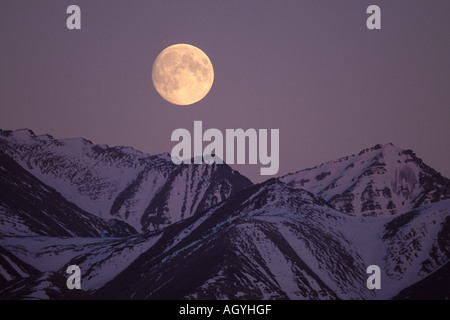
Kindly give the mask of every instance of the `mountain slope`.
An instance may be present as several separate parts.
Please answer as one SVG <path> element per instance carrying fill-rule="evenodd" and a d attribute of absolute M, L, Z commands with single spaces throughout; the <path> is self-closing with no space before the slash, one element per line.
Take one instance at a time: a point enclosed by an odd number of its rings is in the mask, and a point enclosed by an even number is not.
<path fill-rule="evenodd" d="M 396 300 L 450 300 L 450 262 L 448 262 L 438 270 L 432 274 L 407 288 L 401 291 L 398 295 L 393 298 Z"/>
<path fill-rule="evenodd" d="M 307 192 L 293 189 L 274 179 L 263 184 L 248 188 L 211 209 L 207 212 L 166 228 L 161 239 L 112 281 L 98 291 L 96 296 L 101 298 L 172 299 L 328 299 L 373 297 L 373 293 L 365 289 L 365 269 L 363 261 L 352 244 L 333 226 L 344 223 L 347 217 L 329 207 L 326 203 Z"/>
<path fill-rule="evenodd" d="M 33 237 L 0 237 L 0 246 L 15 254 L 18 260 L 35 268 L 44 275 L 30 276 L 30 284 L 25 279 L 16 279 L 0 290 L 0 297 L 13 292 L 14 297 L 21 298 L 19 286 L 27 288 L 21 297 L 39 296 L 40 283 L 55 273 L 64 276 L 67 265 L 78 264 L 82 270 L 84 292 L 92 298 L 107 299 L 389 299 L 399 294 L 401 290 L 425 279 L 449 261 L 449 238 L 450 200 L 434 203 L 394 217 L 353 217 L 336 211 L 325 201 L 306 191 L 290 187 L 275 178 L 264 183 L 247 188 L 210 209 L 155 232 L 134 235 L 117 239 Z M 373 264 L 380 265 L 382 272 L 382 290 L 372 291 L 365 287 L 367 276 L 366 267 Z M 63 292 L 64 288 L 59 288 L 52 282 L 52 292 Z"/>
<path fill-rule="evenodd" d="M 372 148 L 363 150 L 357 155 L 349 156 L 281 177 L 282 181 L 293 187 L 305 189 L 327 200 L 336 209 L 351 215 L 360 216 L 388 216 L 409 211 L 427 204 L 450 198 L 450 181 L 428 166 L 410 150 L 402 150 L 391 144 L 377 145 Z"/>
<path fill-rule="evenodd" d="M 45 185 L 25 170 L 9 157 L 0 151 L 0 235 L 17 235 L 78 236 L 86 237 L 123 236 L 132 234 L 136 232 L 133 228 L 123 222 L 115 220 L 106 221 L 83 211 L 74 204 L 69 202 L 53 189 Z"/>
<path fill-rule="evenodd" d="M 403 151 L 391 145 L 377 145 L 358 154 L 256 185 L 226 165 L 174 165 L 167 155 L 149 156 L 129 148 L 112 148 L 94 145 L 83 139 L 57 140 L 47 136 L 36 136 L 28 131 L 0 131 L 0 190 L 0 285 L 0 299 L 70 299 L 85 298 L 108 299 L 370 299 L 413 298 L 423 296 L 422 291 L 438 284 L 438 289 L 429 296 L 445 298 L 448 292 L 443 284 L 450 258 L 450 205 L 448 180 L 427 166 L 410 151 Z M 77 205 L 66 200 L 65 196 L 95 211 L 99 216 L 112 217 L 131 222 L 141 230 L 152 230 L 141 234 L 116 233 L 107 222 L 80 209 Z M 68 292 L 65 286 L 65 270 L 69 264 L 79 265 L 82 271 L 82 293 Z M 381 267 L 382 290 L 367 290 L 366 267 L 375 264 Z"/>
<path fill-rule="evenodd" d="M 0 245 L 0 285 L 1 287 L 5 286 L 8 282 L 29 277 L 38 273 L 39 271 L 30 265 L 19 259 L 8 250 Z"/>
<path fill-rule="evenodd" d="M 66 277 L 57 272 L 49 272 L 47 273 L 40 273 L 26 278 L 20 279 L 6 283 L 4 288 L 0 292 L 0 300 L 80 300 L 86 300 L 91 297 L 85 292 L 81 290 L 71 290 L 66 287 Z"/>
<path fill-rule="evenodd" d="M 162 226 L 166 226 L 208 209 L 218 203 L 251 185 L 251 182 L 236 171 L 231 169 L 228 165 L 207 164 L 197 165 L 185 165 L 183 164 L 171 173 L 164 187 L 160 189 L 152 199 L 149 205 L 142 216 L 141 221 L 144 230 L 152 230 L 157 229 Z"/>
<path fill-rule="evenodd" d="M 417 208 L 414 213 L 399 214 L 393 217 L 363 218 L 349 216 L 336 211 L 326 202 L 305 191 L 292 188 L 273 179 L 261 184 L 251 187 L 224 201 L 207 212 L 167 228 L 159 241 L 112 281 L 98 291 L 96 296 L 101 298 L 174 299 L 370 299 L 378 298 L 390 299 L 407 287 L 426 277 L 450 260 L 448 222 L 450 218 L 450 200 Z M 382 272 L 382 291 L 371 291 L 366 288 L 366 268 L 373 264 L 380 265 Z"/>
<path fill-rule="evenodd" d="M 359 218 L 349 217 L 347 227 L 342 231 L 356 246 L 367 265 L 380 265 L 382 277 L 382 290 L 377 290 L 377 297 L 381 299 L 390 299 L 395 296 L 403 289 L 412 285 L 428 276 L 450 261 L 450 199 L 440 202 L 429 204 L 411 211 L 391 217 L 377 217 Z"/>
<path fill-rule="evenodd" d="M 430 274 L 445 264 L 450 260 L 450 199 L 439 203 L 431 204 L 397 216 L 384 226 L 384 232 L 379 236 L 385 246 L 385 254 L 384 258 L 385 274 L 392 279 L 411 284 Z"/>
<path fill-rule="evenodd" d="M 153 246 L 161 236 L 162 230 L 150 233 L 138 234 L 120 238 L 112 238 L 42 237 L 8 237 L 0 238 L 1 246 L 9 252 L 14 252 L 16 258 L 26 264 L 32 265 L 37 271 L 30 275 L 36 275 L 56 273 L 63 277 L 67 277 L 66 270 L 69 265 L 77 265 L 81 268 L 82 282 L 82 289 L 86 293 L 100 288 L 125 269 L 144 252 Z M 21 277 L 18 276 L 11 280 L 26 279 L 28 274 Z"/>
<path fill-rule="evenodd" d="M 226 165 L 208 165 L 190 166 L 173 164 L 168 154 L 151 156 L 127 147 L 118 147 L 110 148 L 104 145 L 95 145 L 84 139 L 66 139 L 58 140 L 48 135 L 36 136 L 31 130 L 4 131 L 0 130 L 0 148 L 24 168 L 46 184 L 59 192 L 67 199 L 86 211 L 105 219 L 115 218 L 125 221 L 139 231 L 153 230 L 191 216 L 213 204 L 219 202 L 240 190 L 252 184 L 249 180 Z"/>

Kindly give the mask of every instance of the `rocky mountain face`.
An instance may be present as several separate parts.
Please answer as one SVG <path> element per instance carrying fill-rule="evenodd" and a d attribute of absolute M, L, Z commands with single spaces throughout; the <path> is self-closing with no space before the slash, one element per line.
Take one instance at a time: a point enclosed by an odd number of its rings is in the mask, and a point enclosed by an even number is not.
<path fill-rule="evenodd" d="M 262 184 L 250 187 L 201 214 L 189 218 L 157 231 L 120 238 L 61 238 L 49 237 L 15 238 L 7 237 L 0 239 L 0 245 L 16 255 L 18 260 L 39 270 L 39 274 L 33 274 L 33 287 L 40 288 L 35 279 L 46 279 L 49 274 L 64 276 L 65 268 L 71 264 L 79 265 L 83 273 L 83 292 L 96 299 L 383 299 L 395 297 L 403 289 L 431 276 L 450 260 L 448 240 L 449 200 L 392 217 L 364 218 L 348 216 L 330 207 L 328 203 L 303 190 L 293 189 L 275 178 Z M 382 291 L 371 291 L 366 288 L 366 267 L 372 264 L 378 264 L 382 270 Z M 10 292 L 17 284 L 11 280 L 5 292 Z"/>
<path fill-rule="evenodd" d="M 396 300 L 450 300 L 450 264 L 448 261 L 446 264 L 430 275 L 416 283 L 401 291 L 398 295 L 393 298 Z"/>
<path fill-rule="evenodd" d="M 357 154 L 322 164 L 313 168 L 299 171 L 279 178 L 284 182 L 293 187 L 307 190 L 328 201 L 333 207 L 342 212 L 355 216 L 389 216 L 408 211 L 421 206 L 450 198 L 450 181 L 428 166 L 410 150 L 402 150 L 391 144 L 385 144 L 366 149 Z"/>
<path fill-rule="evenodd" d="M 365 276 L 364 262 L 348 239 L 332 226 L 344 223 L 346 218 L 306 191 L 292 189 L 276 180 L 271 180 L 266 183 L 249 188 L 221 203 L 202 215 L 166 229 L 165 233 L 155 246 L 142 255 L 122 273 L 96 293 L 100 297 L 108 297 L 110 292 L 118 292 L 113 298 L 165 299 L 331 299 L 363 297 L 368 298 L 373 296 L 372 292 L 364 290 Z"/>
<path fill-rule="evenodd" d="M 252 184 L 249 180 L 226 165 L 205 165 L 193 166 L 173 164 L 168 154 L 151 156 L 127 147 L 118 147 L 110 148 L 104 145 L 95 145 L 83 138 L 57 140 L 48 135 L 36 136 L 31 130 L 20 130 L 16 131 L 0 131 L 0 149 L 25 169 L 45 184 L 57 190 L 66 199 L 85 211 L 105 219 L 115 218 L 126 222 L 139 231 L 145 231 L 157 229 L 191 216 L 219 202 Z"/>
<path fill-rule="evenodd" d="M 216 206 L 204 214 L 166 229 L 159 241 L 114 279 L 95 293 L 99 297 L 150 299 L 355 299 L 391 298 L 403 289 L 432 274 L 450 260 L 448 222 L 450 218 L 449 201 L 429 205 L 421 209 L 391 218 L 364 219 L 337 212 L 322 200 L 305 191 L 294 189 L 274 179 L 248 189 Z M 368 290 L 366 286 L 366 267 L 372 264 L 380 265 L 383 277 L 381 292 Z M 118 292 L 111 297 L 110 292 Z"/>
<path fill-rule="evenodd" d="M 115 219 L 107 220 L 101 219 L 82 210 L 75 205 L 69 202 L 55 190 L 47 186 L 25 170 L 9 157 L 0 151 L 0 235 L 15 236 L 23 236 L 44 235 L 49 236 L 114 237 L 126 236 L 137 232 L 131 226 Z"/>
<path fill-rule="evenodd" d="M 410 151 L 403 151 L 391 145 L 379 145 L 355 155 L 255 185 L 227 166 L 191 165 L 174 166 L 167 155 L 150 156 L 131 149 L 95 146 L 84 140 L 58 140 L 44 136 L 37 137 L 27 131 L 0 133 L 0 146 L 4 153 L 0 159 L 0 186 L 10 194 L 0 197 L 0 228 L 0 299 L 309 299 L 409 299 L 425 297 L 424 290 L 435 290 L 427 296 L 442 300 L 450 295 L 446 279 L 450 257 L 450 211 L 449 180 L 428 167 Z M 105 223 L 105 217 L 120 219 L 146 232 L 109 236 L 100 232 L 104 226 L 96 228 L 98 235 L 77 234 L 82 230 L 90 230 L 81 223 L 87 216 Z M 80 266 L 82 273 L 82 290 L 70 291 L 65 287 L 66 267 L 72 264 Z M 369 290 L 366 286 L 368 265 L 378 265 L 381 269 L 382 290 Z M 97 210 L 94 217 L 86 207 Z"/>

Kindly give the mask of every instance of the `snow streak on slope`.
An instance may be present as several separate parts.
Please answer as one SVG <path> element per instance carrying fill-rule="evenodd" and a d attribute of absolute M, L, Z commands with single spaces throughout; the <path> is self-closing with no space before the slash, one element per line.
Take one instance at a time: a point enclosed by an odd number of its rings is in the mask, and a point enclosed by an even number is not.
<path fill-rule="evenodd" d="M 81 299 L 85 300 L 90 298 L 89 294 L 88 294 L 82 290 L 69 290 L 66 286 L 66 277 L 56 272 L 45 272 L 43 273 L 39 273 L 35 275 L 15 281 L 8 282 L 2 290 L 0 290 L 0 300 L 16 300 L 20 299 L 27 300 L 41 300 L 56 299 L 60 300 L 63 299 L 68 300 Z"/>
<path fill-rule="evenodd" d="M 4 286 L 7 282 L 28 277 L 39 272 L 35 268 L 30 265 L 19 259 L 8 250 L 0 245 L 0 286 Z"/>

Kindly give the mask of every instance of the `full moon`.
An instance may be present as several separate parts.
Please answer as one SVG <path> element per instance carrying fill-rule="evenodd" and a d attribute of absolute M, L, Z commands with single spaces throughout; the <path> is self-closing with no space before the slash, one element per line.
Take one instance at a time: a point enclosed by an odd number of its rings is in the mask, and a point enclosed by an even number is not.
<path fill-rule="evenodd" d="M 153 83 L 157 91 L 164 99 L 173 104 L 180 105 L 190 105 L 199 101 L 205 97 L 211 89 L 214 79 L 214 72 L 212 64 L 207 55 L 201 50 L 189 44 L 175 44 L 163 50 L 158 56 L 153 64 L 152 75 Z"/>

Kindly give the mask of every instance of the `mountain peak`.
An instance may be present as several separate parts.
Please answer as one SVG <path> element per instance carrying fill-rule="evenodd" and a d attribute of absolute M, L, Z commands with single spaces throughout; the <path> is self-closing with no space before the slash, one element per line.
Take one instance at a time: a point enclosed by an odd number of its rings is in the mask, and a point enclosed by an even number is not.
<path fill-rule="evenodd" d="M 325 206 L 330 207 L 328 203 L 322 199 L 317 197 L 307 190 L 292 187 L 277 178 L 272 178 L 266 181 L 248 188 L 237 196 L 243 199 L 240 208 L 240 215 L 244 214 L 248 212 L 257 212 L 259 215 L 261 210 L 266 214 L 272 215 L 273 214 L 277 215 L 281 212 L 299 212 L 306 206 L 312 208 Z"/>
<path fill-rule="evenodd" d="M 361 150 L 358 154 L 358 156 L 361 156 L 365 154 L 370 154 L 370 155 L 374 154 L 376 155 L 381 154 L 385 154 L 402 152 L 403 150 L 399 148 L 392 143 L 385 143 L 381 144 L 376 144 L 375 146 Z"/>
<path fill-rule="evenodd" d="M 29 142 L 36 137 L 35 133 L 32 130 L 28 129 L 19 129 L 17 130 L 0 130 L 0 137 L 10 138 L 21 141 L 25 142 Z"/>
<path fill-rule="evenodd" d="M 18 130 L 14 131 L 0 131 L 0 144 L 2 151 L 45 184 L 56 189 L 68 200 L 83 210 L 101 218 L 109 219 L 114 218 L 125 221 L 140 231 L 153 230 L 189 217 L 223 200 L 238 191 L 251 185 L 251 181 L 226 165 L 176 165 L 172 162 L 169 154 L 149 155 L 130 147 L 118 146 L 96 145 L 84 138 L 56 139 L 50 136 L 37 136 L 30 130 Z"/>
<path fill-rule="evenodd" d="M 67 298 L 64 266 L 76 264 L 83 270 L 83 298 L 120 299 L 244 299 L 248 300 L 289 299 L 377 299 L 394 296 L 400 290 L 437 270 L 449 260 L 448 232 L 450 228 L 449 203 L 450 182 L 425 164 L 410 150 L 402 150 L 391 144 L 380 144 L 359 153 L 279 178 L 273 178 L 255 185 L 227 165 L 174 165 L 168 153 L 151 156 L 127 147 L 96 145 L 82 138 L 58 140 L 48 136 L 36 136 L 28 130 L 0 131 L 0 234 L 9 236 L 0 238 L 0 287 L 0 298 Z M 383 290 L 366 290 L 367 266 L 376 263 L 383 271 Z M 349 216 L 393 216 L 381 219 L 355 218 Z M 137 234 L 125 221 L 140 231 L 155 231 Z M 108 239 L 98 239 L 102 236 L 115 237 Z"/>
<path fill-rule="evenodd" d="M 390 143 L 378 144 L 371 148 L 364 149 L 356 155 L 355 154 L 322 164 L 317 167 L 296 172 L 279 178 L 294 188 L 303 188 L 328 201 L 338 210 L 352 215 L 375 216 L 391 215 L 407 211 L 422 205 L 450 198 L 450 181 L 428 166 L 410 150 L 403 150 Z"/>

